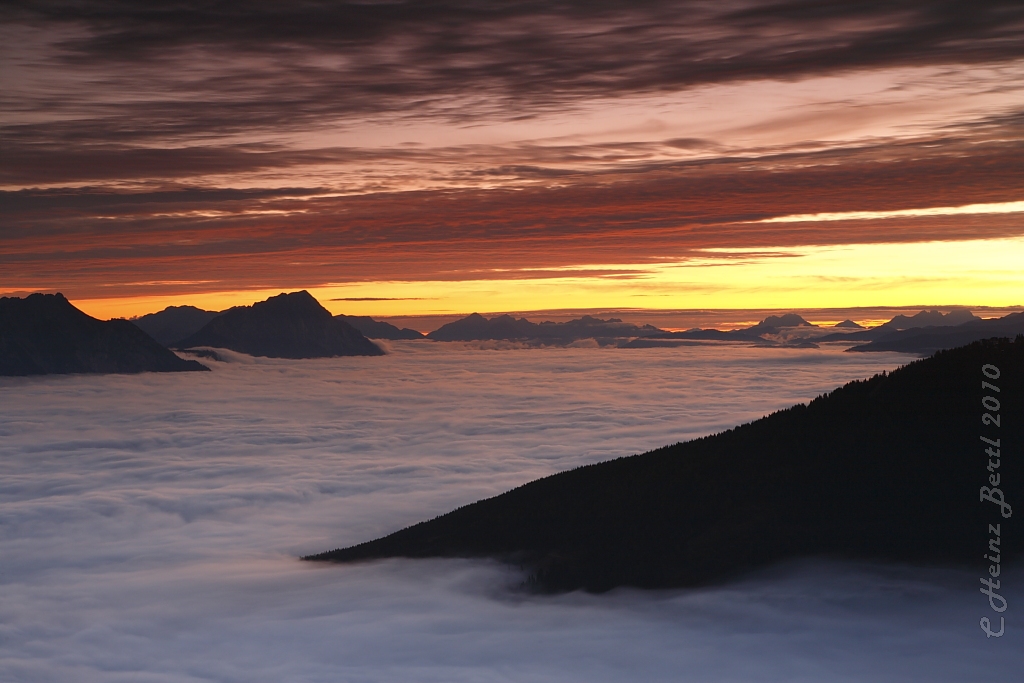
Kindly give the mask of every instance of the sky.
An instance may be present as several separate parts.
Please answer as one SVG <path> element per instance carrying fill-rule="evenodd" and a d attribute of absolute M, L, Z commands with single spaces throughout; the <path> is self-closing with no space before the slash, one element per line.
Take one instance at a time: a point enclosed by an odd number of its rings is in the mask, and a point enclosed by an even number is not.
<path fill-rule="evenodd" d="M 608 1 L 152 2 L 29 0 L 0 10 L 0 295 L 61 291 L 84 310 L 100 317 L 137 315 L 184 302 L 217 310 L 305 288 L 335 312 L 392 316 L 559 309 L 762 309 L 948 305 L 1007 307 L 1024 303 L 1024 4 L 1013 2 Z"/>
<path fill-rule="evenodd" d="M 13 395 L 0 413 L 0 680 L 27 683 L 196 683 L 425 681 L 441 683 L 524 682 L 928 681 L 1015 680 L 1024 663 L 1024 630 L 1015 627 L 1024 595 L 1024 571 L 1003 569 L 1001 593 L 1009 602 L 1005 637 L 985 639 L 978 621 L 989 609 L 974 570 L 848 564 L 785 566 L 720 586 L 691 590 L 530 596 L 516 589 L 523 576 L 515 566 L 460 560 L 398 560 L 347 566 L 303 563 L 298 557 L 379 536 L 547 474 L 716 432 L 914 359 L 893 353 L 853 354 L 839 350 L 704 346 L 667 349 L 486 349 L 486 344 L 391 342 L 388 356 L 297 360 L 254 358 L 222 350 L 226 363 L 204 359 L 212 372 L 0 378 L 0 395 Z"/>

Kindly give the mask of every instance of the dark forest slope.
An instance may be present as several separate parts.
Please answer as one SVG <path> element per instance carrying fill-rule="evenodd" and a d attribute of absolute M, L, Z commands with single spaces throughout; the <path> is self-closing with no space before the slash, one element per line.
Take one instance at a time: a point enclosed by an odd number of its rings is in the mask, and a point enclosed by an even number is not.
<path fill-rule="evenodd" d="M 0 298 L 0 375 L 14 376 L 77 373 L 119 373 L 201 371 L 209 369 L 197 362 L 180 358 L 127 320 L 103 321 L 93 318 L 75 307 L 61 294 L 32 294 L 25 298 Z"/>
<path fill-rule="evenodd" d="M 1022 553 L 1021 518 L 1024 514 L 1024 439 L 1024 336 L 1015 341 L 991 340 L 944 352 L 868 380 L 852 382 L 826 395 L 720 434 L 550 476 L 371 542 L 308 557 L 312 560 L 355 561 L 387 557 L 497 557 L 527 564 L 538 587 L 550 590 L 584 589 L 599 591 L 622 585 L 646 587 L 688 586 L 718 581 L 779 561 L 806 555 L 952 564 L 981 567 L 989 539 L 988 524 L 1001 523 L 1004 558 Z M 1017 514 L 1004 520 L 995 504 L 979 500 L 989 474 L 982 436 L 1002 440 L 1001 487 Z M 987 394 L 998 397 L 1001 427 L 984 425 L 982 400 Z M 1000 379 L 988 380 L 981 372 L 986 363 L 1000 368 Z M 982 390 L 982 381 L 993 381 L 1002 391 Z"/>

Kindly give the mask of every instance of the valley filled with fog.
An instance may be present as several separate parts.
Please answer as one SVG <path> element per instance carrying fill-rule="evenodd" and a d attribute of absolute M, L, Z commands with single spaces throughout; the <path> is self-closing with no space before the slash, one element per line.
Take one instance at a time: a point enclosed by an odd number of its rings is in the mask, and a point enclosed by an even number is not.
<path fill-rule="evenodd" d="M 837 348 L 795 349 L 705 345 L 665 349 L 519 348 L 510 343 L 387 342 L 387 356 L 294 360 L 254 358 L 219 350 L 222 361 L 201 358 L 211 373 L 0 378 L 0 679 L 14 681 L 152 682 L 359 681 L 546 681 L 1007 680 L 1024 667 L 1024 642 L 1013 615 L 1024 596 L 1024 573 L 1004 573 L 1009 603 L 1007 636 L 987 641 L 977 624 L 987 607 L 975 574 L 949 570 L 806 562 L 777 568 L 723 586 L 694 590 L 541 596 L 522 591 L 520 568 L 484 560 L 400 560 L 347 566 L 300 563 L 299 556 L 365 541 L 552 473 L 716 432 L 914 359 L 894 353 L 848 354 Z"/>

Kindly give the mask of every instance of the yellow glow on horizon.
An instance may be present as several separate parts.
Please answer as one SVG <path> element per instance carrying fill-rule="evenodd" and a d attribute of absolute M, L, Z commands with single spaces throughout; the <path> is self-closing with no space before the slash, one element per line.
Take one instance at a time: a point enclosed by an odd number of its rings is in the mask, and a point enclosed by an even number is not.
<path fill-rule="evenodd" d="M 517 271 L 521 278 L 485 277 L 451 281 L 385 281 L 324 284 L 305 288 L 333 313 L 382 316 L 460 314 L 475 312 L 600 308 L 615 309 L 805 309 L 880 306 L 951 305 L 1015 306 L 1024 302 L 1024 238 L 1010 239 L 765 249 L 708 249 L 698 258 L 650 264 L 600 264 L 558 269 L 553 276 Z M 139 315 L 174 305 L 189 304 L 212 310 L 247 304 L 281 293 L 279 288 L 154 297 L 78 300 L 73 302 L 91 315 L 103 318 Z"/>
<path fill-rule="evenodd" d="M 1024 201 L 979 204 L 945 207 L 936 207 L 882 211 L 859 211 L 807 214 L 796 214 L 765 219 L 752 222 L 761 223 L 821 222 L 830 221 L 863 220 L 908 217 L 921 217 L 951 215 L 990 214 L 1024 213 Z"/>

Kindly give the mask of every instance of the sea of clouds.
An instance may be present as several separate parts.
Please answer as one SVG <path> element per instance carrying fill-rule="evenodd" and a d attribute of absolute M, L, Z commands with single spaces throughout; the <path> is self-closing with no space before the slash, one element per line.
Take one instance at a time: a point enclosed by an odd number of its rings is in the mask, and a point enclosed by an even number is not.
<path fill-rule="evenodd" d="M 1024 640 L 1013 616 L 1024 613 L 1024 573 L 1003 574 L 1010 604 L 1006 637 L 986 640 L 977 620 L 990 613 L 975 574 L 949 570 L 799 562 L 728 585 L 698 590 L 535 596 L 519 591 L 520 570 L 484 560 L 399 560 L 348 566 L 301 563 L 298 556 L 367 540 L 550 473 L 718 431 L 910 360 L 907 356 L 711 345 L 670 349 L 494 348 L 471 344 L 393 342 L 386 357 L 294 361 L 257 359 L 227 352 L 205 373 L 0 378 L 0 681 L 160 682 L 397 681 L 931 681 L 1010 680 L 1024 668 Z"/>

